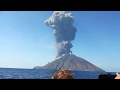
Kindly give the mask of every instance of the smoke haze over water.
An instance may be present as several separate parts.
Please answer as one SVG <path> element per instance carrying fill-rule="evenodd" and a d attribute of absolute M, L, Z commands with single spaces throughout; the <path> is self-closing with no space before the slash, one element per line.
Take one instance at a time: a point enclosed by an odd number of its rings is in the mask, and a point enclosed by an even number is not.
<path fill-rule="evenodd" d="M 73 25 L 74 19 L 74 18 L 71 13 L 67 13 L 64 11 L 54 11 L 54 12 L 50 18 L 44 21 L 45 24 L 50 27 L 53 28 L 53 33 L 55 37 L 56 41 L 57 55 L 56 57 L 58 57 L 64 54 L 67 54 L 71 52 L 72 54 L 72 51 L 70 50 L 73 46 L 71 42 L 71 41 L 75 39 L 76 29 Z"/>

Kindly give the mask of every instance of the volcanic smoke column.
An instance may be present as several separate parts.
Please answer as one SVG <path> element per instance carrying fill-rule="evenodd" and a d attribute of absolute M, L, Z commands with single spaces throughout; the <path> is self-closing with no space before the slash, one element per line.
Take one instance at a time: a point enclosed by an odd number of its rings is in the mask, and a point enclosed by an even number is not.
<path fill-rule="evenodd" d="M 56 58 L 64 54 L 67 54 L 71 52 L 72 54 L 72 51 L 70 50 L 73 46 L 71 43 L 72 40 L 74 40 L 76 31 L 76 29 L 77 28 L 73 27 L 74 18 L 71 13 L 65 13 L 65 11 L 54 11 L 54 12 L 50 18 L 44 21 L 45 24 L 50 27 L 53 28 L 53 33 L 55 36 L 56 42 L 57 54 Z"/>

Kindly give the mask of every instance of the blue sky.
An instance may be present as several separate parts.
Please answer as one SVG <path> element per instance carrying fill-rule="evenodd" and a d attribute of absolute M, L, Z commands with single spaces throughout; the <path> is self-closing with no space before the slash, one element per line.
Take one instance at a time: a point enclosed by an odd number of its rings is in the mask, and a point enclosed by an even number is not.
<path fill-rule="evenodd" d="M 50 17 L 52 15 L 53 11 L 0 11 L 0 67 L 15 68 L 32 68 L 35 66 L 42 66 L 48 63 L 49 62 L 53 61 L 56 55 L 55 40 L 54 36 L 52 32 L 52 28 L 49 27 L 44 24 L 44 21 Z M 74 18 L 74 27 L 76 27 L 77 31 L 76 36 L 74 41 L 72 41 L 73 46 L 72 51 L 74 55 L 81 57 L 106 71 L 119 72 L 120 68 L 120 47 L 119 49 L 120 43 L 120 11 L 68 11 L 73 14 Z"/>

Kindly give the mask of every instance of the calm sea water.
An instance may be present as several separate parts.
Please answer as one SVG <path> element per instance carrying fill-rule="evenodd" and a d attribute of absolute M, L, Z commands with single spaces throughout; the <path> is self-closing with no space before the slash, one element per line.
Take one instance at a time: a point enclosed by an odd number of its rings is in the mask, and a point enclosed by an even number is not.
<path fill-rule="evenodd" d="M 0 79 L 51 79 L 52 75 L 56 73 L 58 71 L 54 70 L 40 69 L 23 69 L 9 68 L 0 68 Z M 109 73 L 114 74 L 117 72 L 99 72 L 85 71 L 69 71 L 74 74 L 74 79 L 98 79 L 98 74 L 104 74 Z"/>

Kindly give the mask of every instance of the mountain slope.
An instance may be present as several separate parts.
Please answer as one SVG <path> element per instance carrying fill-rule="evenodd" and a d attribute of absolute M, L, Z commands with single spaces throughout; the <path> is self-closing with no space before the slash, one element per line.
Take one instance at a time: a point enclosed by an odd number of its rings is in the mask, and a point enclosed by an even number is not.
<path fill-rule="evenodd" d="M 88 61 L 76 56 L 73 54 L 66 54 L 57 59 L 49 63 L 42 67 L 42 68 L 46 69 L 59 70 L 63 69 L 72 70 L 88 71 L 105 71 L 100 68 L 96 66 L 89 62 Z M 35 66 L 34 69 L 40 69 L 38 67 L 36 68 Z"/>

